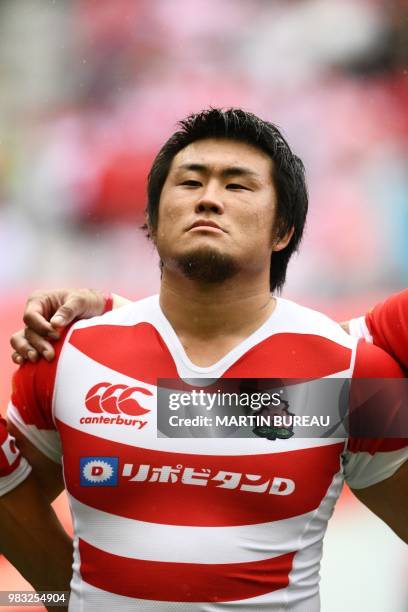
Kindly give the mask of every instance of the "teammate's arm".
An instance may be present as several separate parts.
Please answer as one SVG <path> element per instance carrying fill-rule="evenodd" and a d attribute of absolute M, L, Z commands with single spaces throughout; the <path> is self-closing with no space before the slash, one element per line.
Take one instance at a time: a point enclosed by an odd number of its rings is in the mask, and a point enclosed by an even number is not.
<path fill-rule="evenodd" d="M 0 551 L 9 561 L 37 591 L 69 591 L 69 585 L 72 572 L 72 541 L 64 530 L 39 486 L 34 474 L 32 472 L 23 482 L 0 498 Z"/>
<path fill-rule="evenodd" d="M 360 489 L 351 489 L 358 499 L 367 507 L 386 523 L 402 540 L 408 543 L 408 462 L 405 462 L 393 475 L 385 480 L 366 488 Z"/>
<path fill-rule="evenodd" d="M 10 495 L 5 495 L 2 506 L 7 526 L 4 537 L 3 547 L 8 558 L 22 572 L 37 572 L 30 576 L 33 586 L 42 590 L 69 590 L 72 560 L 72 543 L 51 508 L 51 503 L 63 488 L 61 460 L 61 443 L 53 413 L 54 388 L 58 366 L 58 358 L 64 345 L 67 329 L 55 343 L 55 352 L 57 357 L 52 363 L 42 360 L 35 364 L 27 362 L 14 372 L 11 398 L 7 411 L 10 432 L 15 438 L 16 446 L 23 456 L 25 464 L 31 466 L 31 476 L 27 483 L 22 481 L 21 488 L 14 486 L 10 489 Z M 25 538 L 18 538 L 19 528 L 23 531 Z M 38 567 L 30 565 L 38 558 Z"/>
<path fill-rule="evenodd" d="M 8 430 L 16 440 L 20 453 L 27 461 L 32 468 L 32 473 L 37 484 L 42 493 L 44 499 L 50 504 L 54 501 L 64 488 L 64 484 L 61 465 L 54 462 L 37 449 L 20 431 L 14 424 L 8 421 Z"/>
<path fill-rule="evenodd" d="M 345 480 L 357 498 L 388 525 L 402 539 L 408 543 L 408 447 L 406 409 L 406 391 L 408 382 L 399 364 L 387 353 L 378 347 L 361 340 L 357 346 L 350 391 L 350 403 L 348 419 L 349 436 L 343 458 L 343 465 Z"/>
<path fill-rule="evenodd" d="M 38 464 L 33 473 L 30 465 L 21 454 L 15 438 L 7 431 L 4 419 L 0 420 L 0 551 L 36 590 L 68 591 L 71 572 L 72 556 L 72 545 L 69 537 L 63 529 L 49 503 L 60 492 L 62 483 L 59 469 L 50 460 L 43 456 L 28 442 L 23 445 L 27 456 Z M 39 471 L 41 478 L 36 478 L 35 471 Z M 18 431 L 18 440 L 23 438 Z"/>
<path fill-rule="evenodd" d="M 49 341 L 58 338 L 61 330 L 71 323 L 75 319 L 82 319 L 100 315 L 113 308 L 117 308 L 130 302 L 126 298 L 113 294 L 104 294 L 102 291 L 82 288 L 80 289 L 60 289 L 45 291 L 36 291 L 30 295 L 26 303 L 23 319 L 26 326 L 23 330 L 18 331 L 12 335 L 10 342 L 14 350 L 12 357 L 15 363 L 20 364 L 27 360 L 35 362 L 41 354 L 50 362 L 55 356 L 53 344 Z"/>

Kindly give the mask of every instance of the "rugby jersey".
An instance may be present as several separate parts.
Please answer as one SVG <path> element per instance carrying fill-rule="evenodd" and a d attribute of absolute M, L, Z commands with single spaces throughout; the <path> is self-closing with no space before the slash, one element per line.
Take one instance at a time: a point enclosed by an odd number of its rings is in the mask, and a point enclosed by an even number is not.
<path fill-rule="evenodd" d="M 74 528 L 74 553 L 70 611 L 94 611 L 102 609 L 151 612 L 222 612 L 227 610 L 312 612 L 319 610 L 319 570 L 324 532 L 345 479 L 353 488 L 364 488 L 391 476 L 408 457 L 404 440 L 364 440 L 344 438 L 296 438 L 271 440 L 264 438 L 173 438 L 157 436 L 156 415 L 157 379 L 189 380 L 194 379 L 254 378 L 403 377 L 400 367 L 379 348 L 357 342 L 326 316 L 278 297 L 275 311 L 262 326 L 211 367 L 199 367 L 191 362 L 160 306 L 156 295 L 93 319 L 77 322 L 59 343 L 55 362 L 25 363 L 15 375 L 8 417 L 42 453 L 62 465 Z"/>
<path fill-rule="evenodd" d="M 382 303 L 377 304 L 366 316 L 357 318 L 350 321 L 350 333 L 357 336 L 362 337 L 378 346 L 382 348 L 391 355 L 406 369 L 408 369 L 408 289 L 391 296 Z"/>

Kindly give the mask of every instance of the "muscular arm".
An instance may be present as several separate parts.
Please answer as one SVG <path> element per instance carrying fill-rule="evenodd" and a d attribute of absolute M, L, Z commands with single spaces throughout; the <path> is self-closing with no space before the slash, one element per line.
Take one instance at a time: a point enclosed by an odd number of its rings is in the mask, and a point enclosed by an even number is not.
<path fill-rule="evenodd" d="M 63 483 L 60 466 L 56 464 L 39 452 L 11 423 L 9 429 L 16 439 L 20 450 L 32 466 L 32 472 L 19 485 L 0 497 L 0 551 L 9 561 L 37 591 L 69 591 L 69 585 L 72 572 L 72 541 L 64 530 L 50 504 L 63 488 Z"/>
<path fill-rule="evenodd" d="M 67 330 L 55 344 L 57 359 L 51 364 L 44 360 L 37 364 L 25 363 L 13 375 L 11 399 L 7 410 L 9 433 L 7 437 L 6 455 L 10 468 L 3 460 L 3 474 L 12 471 L 14 463 L 18 469 L 18 449 L 23 457 L 25 465 L 31 465 L 31 472 L 28 482 L 23 481 L 19 486 L 3 480 L 3 496 L 0 500 L 0 505 L 6 527 L 1 533 L 1 546 L 7 557 L 37 590 L 68 590 L 71 575 L 72 555 L 72 545 L 70 539 L 63 529 L 50 505 L 63 488 L 62 470 L 59 461 L 61 456 L 59 438 L 52 416 L 52 402 L 59 355 L 64 343 Z"/>
<path fill-rule="evenodd" d="M 71 540 L 62 527 L 49 503 L 43 494 L 34 475 L 30 474 L 23 482 L 14 489 L 0 498 L 0 551 L 22 575 L 36 590 L 55 591 L 68 591 L 72 570 L 72 544 Z"/>
<path fill-rule="evenodd" d="M 48 458 L 30 443 L 15 425 L 9 423 L 7 427 L 6 421 L 0 418 L 0 553 L 4 555 L 36 590 L 65 591 L 69 590 L 72 559 L 72 544 L 51 507 L 51 503 L 63 488 L 61 466 Z M 20 378 L 20 383 L 24 379 L 20 370 L 15 376 Z M 21 395 L 20 400 L 28 407 Z"/>
<path fill-rule="evenodd" d="M 346 481 L 357 498 L 388 525 L 402 539 L 408 543 L 408 441 L 405 436 L 406 432 L 404 415 L 406 408 L 405 396 L 406 392 L 406 382 L 403 370 L 392 357 L 379 347 L 360 341 L 357 347 L 353 376 L 351 384 L 349 420 L 350 434 L 347 444 L 344 466 Z"/>
<path fill-rule="evenodd" d="M 408 544 L 408 461 L 397 470 L 394 475 L 383 481 L 366 488 L 360 489 L 352 489 L 353 493 L 360 501 L 380 518 L 404 541 Z"/>

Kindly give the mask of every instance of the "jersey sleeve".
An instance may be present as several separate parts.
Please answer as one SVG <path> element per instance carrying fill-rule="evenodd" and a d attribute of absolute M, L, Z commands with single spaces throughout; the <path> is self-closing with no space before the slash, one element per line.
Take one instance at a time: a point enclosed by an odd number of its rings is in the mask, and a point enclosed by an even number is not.
<path fill-rule="evenodd" d="M 351 411 L 357 407 L 357 427 L 353 427 L 352 412 L 350 416 L 350 434 L 343 457 L 343 469 L 346 482 L 351 488 L 362 489 L 382 481 L 393 475 L 408 459 L 408 437 L 404 437 L 408 416 L 405 412 L 407 408 L 404 393 L 406 383 L 404 373 L 396 361 L 381 349 L 362 340 L 358 343 L 351 387 Z M 377 430 L 377 435 L 372 435 L 372 430 Z"/>
<path fill-rule="evenodd" d="M 55 343 L 55 357 L 52 362 L 48 362 L 44 359 L 40 359 L 37 363 L 26 362 L 15 372 L 13 379 L 11 400 L 8 406 L 7 416 L 10 421 L 36 448 L 50 459 L 57 463 L 61 463 L 61 448 L 59 435 L 56 429 L 53 417 L 53 402 L 54 388 L 60 354 L 64 343 L 67 331 L 62 338 Z"/>
<path fill-rule="evenodd" d="M 26 460 L 20 453 L 15 443 L 14 437 L 7 431 L 6 422 L 3 418 L 0 418 L 0 496 L 4 495 L 19 485 L 28 476 L 31 471 L 31 467 Z"/>
<path fill-rule="evenodd" d="M 397 294 L 393 295 L 383 302 L 377 305 L 364 317 L 357 318 L 352 320 L 349 325 L 351 335 L 362 338 L 373 343 L 384 350 L 392 356 L 408 371 L 408 289 Z"/>

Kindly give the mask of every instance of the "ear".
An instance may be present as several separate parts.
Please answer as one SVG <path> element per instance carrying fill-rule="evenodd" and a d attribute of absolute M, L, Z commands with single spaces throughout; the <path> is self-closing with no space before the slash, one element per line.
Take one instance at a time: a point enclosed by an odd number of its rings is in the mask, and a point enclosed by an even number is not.
<path fill-rule="evenodd" d="M 294 233 L 294 227 L 292 226 L 284 236 L 276 238 L 272 246 L 272 250 L 273 252 L 277 252 L 283 250 L 289 243 Z"/>
<path fill-rule="evenodd" d="M 145 226 L 144 224 L 143 229 L 147 229 L 148 237 L 155 245 L 156 243 L 157 227 L 156 229 L 151 225 L 149 217 L 147 211 L 145 211 L 144 216 L 145 222 Z"/>

